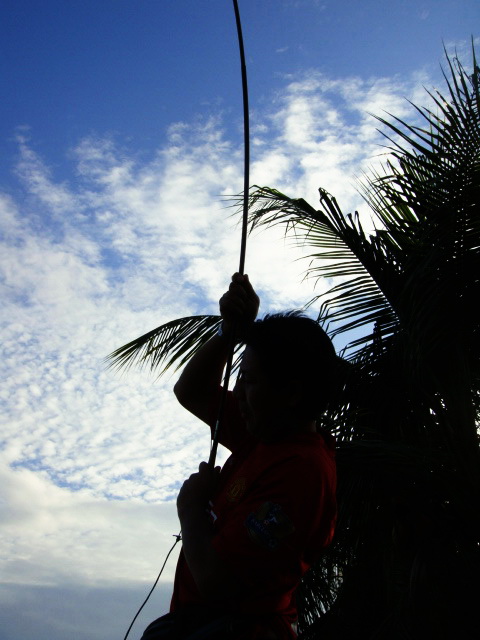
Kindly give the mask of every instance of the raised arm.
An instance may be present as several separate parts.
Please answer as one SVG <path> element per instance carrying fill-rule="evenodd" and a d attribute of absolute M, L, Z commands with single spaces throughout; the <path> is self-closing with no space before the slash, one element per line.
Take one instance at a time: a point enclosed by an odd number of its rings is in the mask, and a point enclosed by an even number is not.
<path fill-rule="evenodd" d="M 174 392 L 179 402 L 188 410 L 204 422 L 209 423 L 211 407 L 211 402 L 221 384 L 222 377 L 227 358 L 231 333 L 235 332 L 236 338 L 241 338 L 242 330 L 249 324 L 255 320 L 259 306 L 259 299 L 248 279 L 248 275 L 234 274 L 228 290 L 219 301 L 220 311 L 223 321 L 223 335 L 213 337 L 191 358 L 174 387 Z"/>

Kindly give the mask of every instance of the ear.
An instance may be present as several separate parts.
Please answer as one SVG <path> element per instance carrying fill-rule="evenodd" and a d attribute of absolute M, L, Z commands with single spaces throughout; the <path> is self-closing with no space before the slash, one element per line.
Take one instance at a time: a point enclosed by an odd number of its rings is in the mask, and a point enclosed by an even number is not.
<path fill-rule="evenodd" d="M 297 379 L 291 379 L 285 386 L 285 397 L 286 407 L 293 408 L 297 406 L 302 403 L 303 397 L 303 386 L 301 381 Z"/>

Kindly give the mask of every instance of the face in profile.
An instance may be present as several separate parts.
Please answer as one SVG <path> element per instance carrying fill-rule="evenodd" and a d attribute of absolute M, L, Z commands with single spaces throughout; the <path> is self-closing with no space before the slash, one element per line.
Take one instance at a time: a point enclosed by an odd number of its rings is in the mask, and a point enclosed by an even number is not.
<path fill-rule="evenodd" d="M 298 386 L 293 381 L 286 380 L 274 378 L 266 373 L 259 358 L 254 350 L 247 346 L 242 357 L 239 374 L 233 392 L 239 404 L 239 408 L 249 433 L 259 439 L 265 441 L 274 440 L 283 434 L 286 429 L 293 428 L 292 408 L 295 403 L 295 395 L 299 395 L 293 388 Z"/>

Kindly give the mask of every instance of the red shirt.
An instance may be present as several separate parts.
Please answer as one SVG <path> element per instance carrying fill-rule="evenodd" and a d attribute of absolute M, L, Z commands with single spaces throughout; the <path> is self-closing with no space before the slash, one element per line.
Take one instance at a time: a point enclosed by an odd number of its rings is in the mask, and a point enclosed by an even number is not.
<path fill-rule="evenodd" d="M 221 470 L 219 486 L 210 503 L 214 530 L 212 543 L 218 554 L 245 587 L 243 597 L 223 606 L 233 612 L 266 616 L 270 614 L 292 623 L 296 618 L 295 591 L 302 576 L 332 539 L 336 514 L 335 490 L 336 476 L 333 439 L 328 443 L 319 433 L 303 433 L 290 435 L 278 442 L 262 443 L 251 437 L 246 430 L 233 397 L 230 393 L 220 442 L 233 452 Z M 184 606 L 206 604 L 199 593 L 182 552 L 177 567 L 171 607 L 172 611 Z"/>

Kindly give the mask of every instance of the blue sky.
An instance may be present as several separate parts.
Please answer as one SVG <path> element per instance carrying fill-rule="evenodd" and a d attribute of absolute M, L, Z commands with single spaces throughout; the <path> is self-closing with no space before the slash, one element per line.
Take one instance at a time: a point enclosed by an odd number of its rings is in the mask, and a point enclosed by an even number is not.
<path fill-rule="evenodd" d="M 123 636 L 133 615 L 150 587 L 178 528 L 174 500 L 181 482 L 208 453 L 209 438 L 202 427 L 174 402 L 171 388 L 176 376 L 159 379 L 136 369 L 120 375 L 104 368 L 103 358 L 116 347 L 172 318 L 217 310 L 217 302 L 238 262 L 239 231 L 223 198 L 242 189 L 242 115 L 239 62 L 231 0 L 4 1 L 0 8 L 0 145 L 0 296 L 2 437 L 0 441 L 0 606 L 3 616 L 0 640 L 115 640 Z M 355 189 L 354 178 L 383 161 L 383 140 L 370 113 L 416 117 L 405 98 L 426 105 L 425 87 L 441 87 L 442 41 L 468 64 L 470 41 L 480 14 L 478 0 L 387 1 L 240 0 L 249 78 L 252 127 L 252 182 L 271 185 L 315 204 L 319 185 L 334 193 L 345 213 L 358 208 L 366 221 L 369 213 Z M 294 260 L 303 254 L 277 231 L 253 235 L 248 245 L 247 269 L 262 298 L 262 310 L 299 307 L 331 283 L 302 281 L 307 262 Z M 147 622 L 167 610 L 175 561 L 171 560 L 158 590 L 130 636 L 137 639 Z"/>

